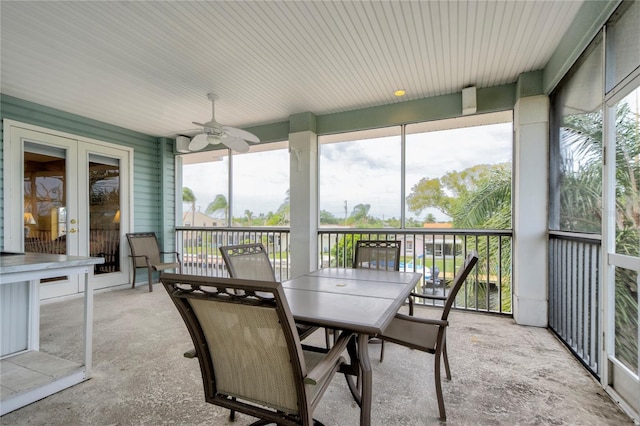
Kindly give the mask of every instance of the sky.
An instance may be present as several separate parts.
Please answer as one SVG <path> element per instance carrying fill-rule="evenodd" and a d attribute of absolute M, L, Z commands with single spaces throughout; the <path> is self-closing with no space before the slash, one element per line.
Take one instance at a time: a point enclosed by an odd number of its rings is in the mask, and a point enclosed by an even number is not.
<path fill-rule="evenodd" d="M 400 136 L 345 142 L 320 145 L 320 209 L 328 211 L 338 218 L 344 218 L 346 200 L 348 215 L 357 204 L 371 204 L 370 215 L 381 218 L 400 218 L 401 174 Z M 411 187 L 422 178 L 438 178 L 451 171 L 461 171 L 476 164 L 493 164 L 512 161 L 512 123 L 482 126 L 407 135 L 406 162 L 406 195 L 410 195 Z M 289 154 L 286 149 L 233 156 L 234 180 L 234 217 L 242 216 L 247 209 L 256 217 L 262 213 L 275 212 L 284 201 L 289 187 Z M 183 166 L 183 185 L 192 189 L 197 199 L 196 205 L 202 212 L 218 193 L 227 196 L 227 174 L 228 160 L 226 156 L 222 161 Z M 438 220 L 447 220 L 446 216 L 436 210 L 428 210 L 417 215 L 409 213 L 408 217 L 422 219 L 431 212 Z"/>

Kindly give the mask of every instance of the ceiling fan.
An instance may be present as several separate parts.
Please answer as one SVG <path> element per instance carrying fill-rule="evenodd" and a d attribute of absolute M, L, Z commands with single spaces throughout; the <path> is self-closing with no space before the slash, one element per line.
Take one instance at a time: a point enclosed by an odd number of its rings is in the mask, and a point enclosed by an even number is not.
<path fill-rule="evenodd" d="M 261 140 L 253 134 L 244 130 L 220 124 L 215 119 L 215 102 L 218 98 L 216 94 L 210 93 L 207 96 L 212 103 L 212 116 L 210 121 L 203 123 L 194 122 L 192 123 L 203 128 L 203 132 L 193 137 L 188 146 L 189 151 L 198 151 L 204 148 L 209 144 L 216 145 L 221 143 L 233 150 L 242 153 L 249 151 L 249 146 L 247 142 L 257 143 Z"/>

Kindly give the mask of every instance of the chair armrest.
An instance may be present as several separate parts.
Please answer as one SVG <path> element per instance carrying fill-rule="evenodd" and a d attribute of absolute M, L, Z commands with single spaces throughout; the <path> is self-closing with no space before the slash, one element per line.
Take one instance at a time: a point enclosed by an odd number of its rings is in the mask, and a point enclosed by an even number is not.
<path fill-rule="evenodd" d="M 418 297 L 426 299 L 443 300 L 443 301 L 447 299 L 447 296 L 428 295 L 424 294 L 416 293 L 411 293 L 410 295 L 414 297 Z"/>
<path fill-rule="evenodd" d="M 407 315 L 398 313 L 395 318 L 411 322 L 425 324 L 441 326 L 448 326 L 448 320 L 435 319 L 421 318 Z"/>
<path fill-rule="evenodd" d="M 326 356 L 322 359 L 304 379 L 304 384 L 316 385 L 332 371 L 336 369 L 336 365 L 341 364 L 344 360 L 341 355 L 345 350 L 348 343 L 354 337 L 354 333 L 343 332 L 328 352 Z"/>
<path fill-rule="evenodd" d="M 128 255 L 128 257 L 132 258 L 132 261 L 135 268 L 136 261 L 135 263 L 135 259 L 138 258 L 143 258 L 145 261 L 147 265 L 146 267 L 148 267 L 150 266 L 149 261 L 149 257 L 145 255 Z"/>
<path fill-rule="evenodd" d="M 417 293 L 412 292 L 409 296 L 409 313 L 412 317 L 414 313 L 414 305 L 413 298 L 415 297 L 419 297 L 425 299 L 430 299 L 443 300 L 443 301 L 447 299 L 447 297 L 441 296 L 432 295 L 428 295 Z"/>
<path fill-rule="evenodd" d="M 161 251 L 160 253 L 161 255 L 166 254 L 175 254 L 176 258 L 176 260 L 179 262 L 177 263 L 181 263 L 180 254 L 176 251 Z"/>
<path fill-rule="evenodd" d="M 198 357 L 197 356 L 195 348 L 184 353 L 183 356 L 186 358 L 190 358 L 190 359 Z"/>
<path fill-rule="evenodd" d="M 144 255 L 128 255 L 128 257 L 135 258 L 143 258 L 148 259 L 148 256 Z"/>

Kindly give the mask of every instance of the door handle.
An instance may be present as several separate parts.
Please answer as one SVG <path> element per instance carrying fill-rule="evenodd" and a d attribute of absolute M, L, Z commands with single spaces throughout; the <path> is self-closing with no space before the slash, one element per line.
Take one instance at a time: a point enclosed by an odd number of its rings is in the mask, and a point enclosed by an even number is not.
<path fill-rule="evenodd" d="M 68 231 L 71 233 L 76 233 L 76 229 L 74 228 L 72 228 Z"/>
<path fill-rule="evenodd" d="M 70 222 L 71 224 L 75 224 L 76 222 L 76 220 L 75 219 L 71 219 Z"/>

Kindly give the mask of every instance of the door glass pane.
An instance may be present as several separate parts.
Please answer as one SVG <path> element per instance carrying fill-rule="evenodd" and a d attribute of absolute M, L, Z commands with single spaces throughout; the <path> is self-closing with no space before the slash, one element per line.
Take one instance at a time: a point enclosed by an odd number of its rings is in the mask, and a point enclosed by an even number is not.
<path fill-rule="evenodd" d="M 640 100 L 640 86 L 615 105 L 616 125 L 615 147 L 616 151 L 615 220 L 615 252 L 636 258 L 640 256 L 640 126 L 638 121 Z M 615 271 L 615 356 L 636 374 L 638 374 L 638 286 L 640 279 L 638 271 L 617 267 Z"/>
<path fill-rule="evenodd" d="M 67 254 L 66 233 L 66 163 L 63 150 L 58 154 L 54 152 L 46 153 L 36 149 L 32 152 L 27 150 L 30 147 L 26 143 L 24 155 L 24 227 L 25 251 L 38 253 Z"/>
<path fill-rule="evenodd" d="M 640 86 L 618 103 L 615 108 L 616 118 L 616 235 L 615 245 L 617 253 L 636 257 L 640 256 L 640 125 L 638 120 L 640 109 Z"/>
<path fill-rule="evenodd" d="M 118 160 L 94 156 L 90 156 L 89 169 L 89 211 L 90 225 L 89 236 L 90 256 L 101 257 L 105 258 L 105 263 L 101 265 L 95 265 L 94 270 L 95 275 L 120 271 L 120 186 L 120 169 Z"/>
<path fill-rule="evenodd" d="M 638 374 L 638 287 L 640 281 L 640 274 L 632 270 L 618 267 L 615 270 L 615 357 L 636 374 Z"/>

